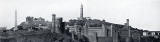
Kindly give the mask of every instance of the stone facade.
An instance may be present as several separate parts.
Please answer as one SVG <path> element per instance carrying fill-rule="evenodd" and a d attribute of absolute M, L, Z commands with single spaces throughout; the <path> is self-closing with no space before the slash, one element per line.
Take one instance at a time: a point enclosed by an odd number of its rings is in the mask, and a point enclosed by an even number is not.
<path fill-rule="evenodd" d="M 70 22 L 65 22 L 66 24 L 65 29 L 69 29 L 69 31 L 74 33 L 76 35 L 83 35 L 87 37 L 88 37 L 89 41 L 92 42 L 131 42 L 131 41 L 135 42 L 139 42 L 140 40 L 140 38 L 142 35 L 143 30 L 141 30 L 134 28 L 129 25 L 129 19 L 126 19 L 126 21 L 125 25 L 117 24 L 106 22 L 105 21 L 105 20 L 92 19 L 85 17 L 83 17 L 83 5 L 81 5 L 80 12 L 80 17 L 77 19 L 72 19 L 68 21 Z"/>
<path fill-rule="evenodd" d="M 69 28 L 70 32 L 72 32 L 79 33 L 76 31 L 81 31 L 82 36 L 83 35 L 87 35 L 85 36 L 91 39 L 88 40 L 91 42 L 130 42 L 131 41 L 135 42 L 139 42 L 140 40 L 140 38 L 142 35 L 143 30 L 141 30 L 134 28 L 130 26 L 129 27 L 129 22 L 128 21 L 124 24 L 126 25 L 117 24 L 106 22 L 103 20 L 102 21 L 97 19 L 88 19 L 84 18 L 83 21 L 83 22 L 78 22 L 76 21 L 81 21 L 83 20 L 77 20 L 79 19 L 75 20 L 77 19 L 73 19 L 68 22 L 65 23 L 67 23 L 65 27 L 66 29 Z M 84 24 L 82 25 L 80 25 L 80 23 Z M 95 39 L 97 40 L 92 40 Z M 129 41 L 127 40 L 129 39 Z"/>

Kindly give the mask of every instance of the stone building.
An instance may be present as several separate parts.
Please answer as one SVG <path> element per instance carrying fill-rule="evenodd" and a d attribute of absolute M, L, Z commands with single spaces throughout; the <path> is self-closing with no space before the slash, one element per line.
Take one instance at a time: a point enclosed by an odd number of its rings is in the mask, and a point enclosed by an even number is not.
<path fill-rule="evenodd" d="M 70 36 L 68 31 L 67 33 L 67 30 L 64 29 L 64 22 L 62 22 L 63 20 L 62 18 L 58 18 L 54 15 L 52 15 L 52 22 L 45 21 L 44 19 L 40 17 L 41 18 L 27 17 L 26 16 L 26 21 L 21 23 L 21 24 L 17 26 L 18 29 L 17 30 L 13 30 L 14 28 L 7 30 L 8 29 L 4 30 L 0 30 L 3 32 L 0 32 L 0 42 L 71 42 L 73 41 L 71 37 L 71 34 Z"/>
<path fill-rule="evenodd" d="M 152 31 L 144 30 L 142 38 L 142 42 L 160 42 L 160 31 Z"/>
<path fill-rule="evenodd" d="M 106 22 L 103 20 L 103 21 L 95 19 L 96 20 L 92 19 L 94 20 L 90 19 L 85 19 L 87 20 L 84 20 L 85 22 L 83 25 L 77 24 L 81 22 L 74 22 L 77 21 L 82 21 L 80 20 L 71 20 L 68 22 L 67 23 L 65 27 L 67 30 L 68 28 L 70 32 L 75 32 L 75 34 L 81 33 L 81 35 L 84 35 L 89 38 L 90 42 L 130 42 L 132 40 L 129 41 L 126 40 L 130 38 L 132 39 L 133 42 L 139 42 L 140 40 L 141 35 L 142 37 L 143 30 L 140 30 L 127 25 L 123 25 L 117 24 Z"/>
<path fill-rule="evenodd" d="M 80 17 L 77 19 L 72 19 L 68 21 L 70 22 L 66 22 L 65 27 L 65 29 L 69 29 L 70 32 L 74 32 L 75 35 L 83 35 L 88 38 L 90 42 L 132 42 L 130 41 L 135 42 L 140 42 L 141 37 L 140 39 L 141 35 L 142 37 L 143 30 L 141 30 L 134 28 L 130 26 L 129 25 L 129 19 L 127 19 L 125 25 L 117 24 L 106 22 L 105 21 L 105 20 L 92 19 L 85 17 L 83 17 L 83 5 L 81 5 L 80 12 Z"/>

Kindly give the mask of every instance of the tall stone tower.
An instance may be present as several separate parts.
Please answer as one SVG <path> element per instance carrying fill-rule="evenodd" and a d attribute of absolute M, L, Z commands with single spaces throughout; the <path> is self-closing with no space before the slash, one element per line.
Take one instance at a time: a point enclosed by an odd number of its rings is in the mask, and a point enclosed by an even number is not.
<path fill-rule="evenodd" d="M 83 20 L 83 4 L 81 4 L 80 13 L 80 20 Z"/>
<path fill-rule="evenodd" d="M 15 30 L 19 29 L 17 27 L 17 10 L 15 10 L 15 26 L 14 30 Z"/>
<path fill-rule="evenodd" d="M 129 19 L 126 19 L 126 25 L 128 29 L 128 36 L 126 40 L 126 42 L 131 42 L 131 34 L 130 30 L 131 32 L 129 24 Z"/>
<path fill-rule="evenodd" d="M 126 23 L 128 30 L 128 34 L 129 38 L 131 36 L 130 33 L 131 35 L 130 30 L 129 23 L 129 19 L 126 19 Z"/>

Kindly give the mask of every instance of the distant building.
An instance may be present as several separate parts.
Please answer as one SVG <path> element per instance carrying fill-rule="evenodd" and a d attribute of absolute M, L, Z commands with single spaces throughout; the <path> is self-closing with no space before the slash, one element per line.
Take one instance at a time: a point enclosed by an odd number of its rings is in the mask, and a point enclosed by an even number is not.
<path fill-rule="evenodd" d="M 32 17 L 28 16 L 30 17 L 26 17 L 26 21 L 21 23 L 21 24 L 17 26 L 18 29 L 17 30 L 13 30 L 15 27 L 11 28 L 13 29 L 7 30 L 3 27 L 4 28 L 0 28 L 1 29 L 0 31 L 2 30 L 2 32 L 0 32 L 0 38 L 0 42 L 72 42 L 72 39 L 70 35 L 66 33 L 70 33 L 69 32 L 65 32 L 68 30 L 64 30 L 64 22 L 61 22 L 64 20 L 61 18 L 56 18 L 55 16 L 51 16 L 55 18 L 51 20 L 53 21 L 51 22 L 45 21 L 45 19 L 44 19 L 40 17 L 41 18 L 36 18 Z M 54 24 L 56 25 L 53 25 Z M 3 31 L 4 30 L 6 31 Z"/>
<path fill-rule="evenodd" d="M 142 40 L 140 41 L 145 42 L 160 42 L 160 31 L 152 31 L 144 30 L 143 33 Z"/>
<path fill-rule="evenodd" d="M 22 22 L 19 26 L 22 26 L 23 29 L 34 28 L 38 28 L 38 29 L 42 28 L 46 29 L 50 27 L 48 26 L 52 23 L 44 20 L 46 19 L 39 17 L 40 18 L 36 18 L 28 16 L 27 18 L 26 16 L 26 22 Z"/>
<path fill-rule="evenodd" d="M 155 35 L 160 36 L 160 31 L 144 31 L 143 34 L 145 36 L 157 36 Z"/>

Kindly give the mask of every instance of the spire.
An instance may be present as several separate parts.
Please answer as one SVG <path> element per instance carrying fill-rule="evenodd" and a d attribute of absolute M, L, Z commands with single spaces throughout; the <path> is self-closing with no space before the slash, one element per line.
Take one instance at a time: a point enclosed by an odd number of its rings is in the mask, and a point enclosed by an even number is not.
<path fill-rule="evenodd" d="M 80 14 L 80 18 L 82 21 L 83 17 L 83 4 L 81 2 Z"/>

